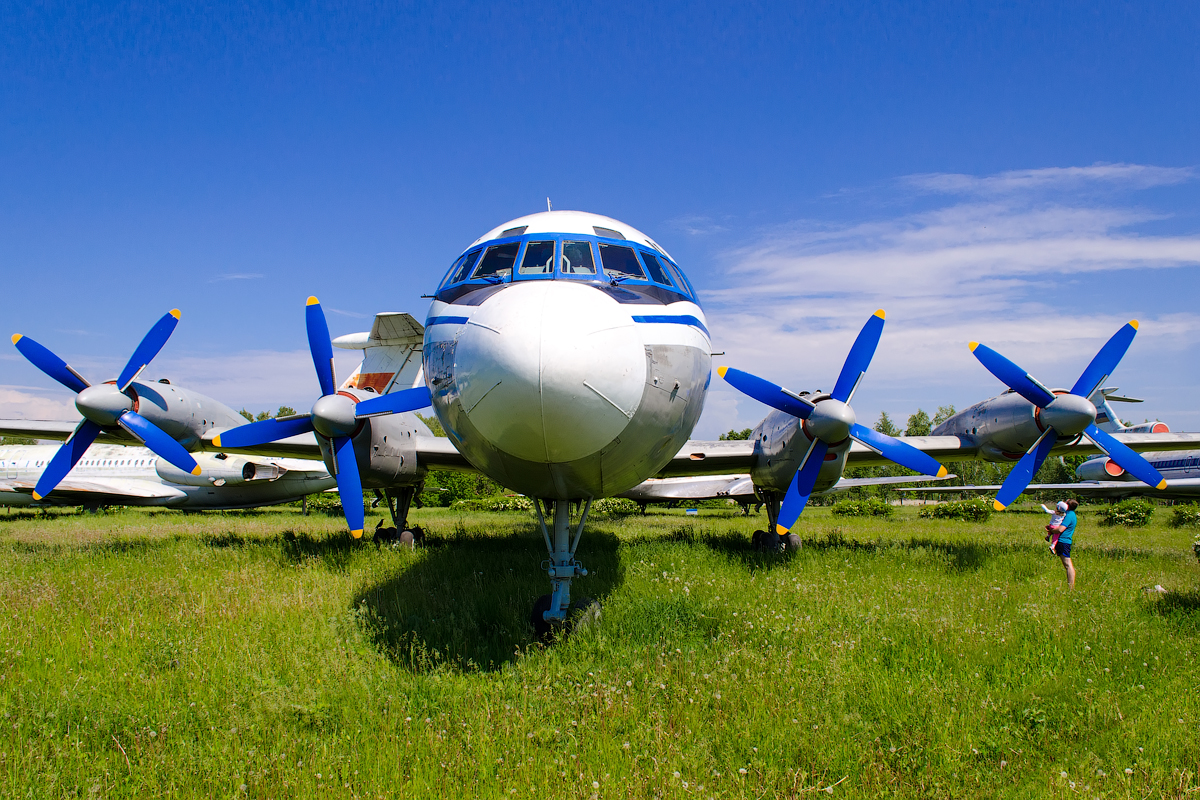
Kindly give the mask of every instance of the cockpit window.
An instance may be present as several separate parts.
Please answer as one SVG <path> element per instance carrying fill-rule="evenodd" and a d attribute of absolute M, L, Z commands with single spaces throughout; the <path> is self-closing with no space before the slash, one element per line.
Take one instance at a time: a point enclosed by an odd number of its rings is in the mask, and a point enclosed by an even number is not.
<path fill-rule="evenodd" d="M 690 283 L 680 269 L 666 258 L 662 258 L 661 261 L 668 269 L 673 277 L 675 277 L 678 285 L 683 288 L 690 297 L 695 298 L 695 293 L 693 288 Z"/>
<path fill-rule="evenodd" d="M 448 283 L 457 283 L 465 280 L 481 251 L 477 249 L 469 252 L 462 257 L 452 270 L 452 276 Z"/>
<path fill-rule="evenodd" d="M 590 241 L 564 241 L 562 245 L 562 254 L 560 264 L 560 269 L 563 274 L 586 274 L 595 275 L 596 271 L 591 248 Z"/>
<path fill-rule="evenodd" d="M 621 277 L 642 280 L 646 279 L 645 274 L 632 248 L 623 246 L 604 244 L 599 244 L 602 265 L 607 276 L 611 278 L 617 278 Z"/>
<path fill-rule="evenodd" d="M 666 272 L 656 256 L 646 251 L 639 251 L 647 270 L 654 281 L 662 285 L 669 286 L 673 285 Z"/>
<path fill-rule="evenodd" d="M 527 243 L 525 253 L 519 270 L 520 274 L 548 274 L 553 272 L 553 261 L 555 245 L 555 241 L 531 241 Z"/>
<path fill-rule="evenodd" d="M 494 245 L 488 248 L 473 275 L 472 279 L 477 279 L 492 276 L 507 277 L 512 275 L 514 265 L 520 246 L 519 241 L 506 244 Z"/>

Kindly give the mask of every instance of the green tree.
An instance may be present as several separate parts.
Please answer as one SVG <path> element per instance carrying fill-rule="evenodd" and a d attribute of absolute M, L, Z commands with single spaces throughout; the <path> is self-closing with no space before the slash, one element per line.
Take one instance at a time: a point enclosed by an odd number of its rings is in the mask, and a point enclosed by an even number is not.
<path fill-rule="evenodd" d="M 243 407 L 243 408 L 237 412 L 247 420 L 251 422 L 255 421 L 254 415 Z"/>
<path fill-rule="evenodd" d="M 33 438 L 20 436 L 0 436 L 0 446 L 19 445 L 33 445 L 37 443 L 37 440 Z"/>
<path fill-rule="evenodd" d="M 732 429 L 726 433 L 720 435 L 718 440 L 748 440 L 753 435 L 753 428 L 746 428 L 740 431 L 734 430 Z"/>
<path fill-rule="evenodd" d="M 446 436 L 445 431 L 436 416 L 432 414 L 428 416 L 417 414 L 416 416 L 429 427 L 433 435 L 440 437 Z"/>
<path fill-rule="evenodd" d="M 937 412 L 932 421 L 933 426 L 936 427 L 944 422 L 957 413 L 954 405 L 951 405 L 945 406 L 939 406 Z"/>
<path fill-rule="evenodd" d="M 891 436 L 897 436 L 901 435 L 900 429 L 895 426 L 886 411 L 882 411 L 878 420 L 874 427 L 875 431 Z"/>
<path fill-rule="evenodd" d="M 260 411 L 255 417 L 255 421 L 262 421 L 266 420 L 271 419 L 271 413 L 268 411 Z"/>
<path fill-rule="evenodd" d="M 905 436 L 928 436 L 932 429 L 930 418 L 922 409 L 919 409 L 908 418 L 907 425 L 905 432 Z"/>
<path fill-rule="evenodd" d="M 278 409 L 275 416 L 280 417 L 294 416 L 297 414 L 296 410 L 289 406 L 281 405 Z"/>

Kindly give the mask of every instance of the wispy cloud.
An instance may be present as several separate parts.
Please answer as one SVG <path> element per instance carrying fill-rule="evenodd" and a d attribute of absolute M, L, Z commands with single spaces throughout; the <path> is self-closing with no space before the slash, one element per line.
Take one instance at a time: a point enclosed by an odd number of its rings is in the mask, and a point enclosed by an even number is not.
<path fill-rule="evenodd" d="M 374 314 L 369 314 L 339 309 L 327 306 L 329 311 L 338 315 L 350 318 L 361 319 L 373 318 Z"/>
<path fill-rule="evenodd" d="M 212 283 L 228 281 L 246 280 L 263 279 L 266 275 L 259 273 L 225 273 L 212 278 L 207 282 Z"/>
<path fill-rule="evenodd" d="M 668 226 L 692 236 L 699 236 L 727 232 L 728 227 L 709 216 L 697 215 L 678 217 L 667 222 Z"/>
<path fill-rule="evenodd" d="M 1057 167 L 1008 171 L 989 176 L 976 176 L 952 173 L 935 173 L 906 176 L 901 182 L 915 188 L 932 192 L 962 194 L 995 194 L 1049 189 L 1070 190 L 1089 186 L 1106 185 L 1117 188 L 1140 189 L 1185 182 L 1195 178 L 1195 170 L 1190 167 L 1162 167 L 1121 163 L 1111 164 L 1098 163 L 1088 167 Z"/>

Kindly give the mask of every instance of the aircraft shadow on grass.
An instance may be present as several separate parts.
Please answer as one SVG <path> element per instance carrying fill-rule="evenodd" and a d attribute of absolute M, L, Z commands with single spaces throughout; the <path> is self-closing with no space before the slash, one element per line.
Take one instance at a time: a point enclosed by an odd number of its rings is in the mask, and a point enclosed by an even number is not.
<path fill-rule="evenodd" d="M 536 641 L 529 619 L 535 600 L 547 590 L 545 576 L 533 567 L 547 556 L 540 531 L 532 526 L 505 536 L 471 535 L 460 529 L 453 538 L 429 534 L 414 563 L 379 583 L 363 587 L 354 604 L 380 650 L 401 667 L 417 672 L 428 672 L 444 667 L 473 671 L 494 671 L 503 667 Z M 589 576 L 577 580 L 572 588 L 572 598 L 590 597 L 603 603 L 624 581 L 624 570 L 618 556 L 618 537 L 594 528 L 584 536 L 576 557 L 588 566 Z"/>

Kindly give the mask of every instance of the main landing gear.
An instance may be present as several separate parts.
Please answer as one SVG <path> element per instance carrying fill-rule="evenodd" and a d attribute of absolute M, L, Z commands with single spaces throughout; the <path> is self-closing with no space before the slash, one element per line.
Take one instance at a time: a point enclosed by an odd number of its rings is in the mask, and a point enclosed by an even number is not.
<path fill-rule="evenodd" d="M 539 639 L 544 641 L 559 633 L 595 622 L 600 616 L 600 604 L 593 599 L 584 597 L 572 602 L 570 596 L 571 579 L 589 574 L 574 557 L 593 501 L 589 498 L 583 502 L 582 511 L 577 527 L 572 531 L 570 516 L 571 500 L 535 500 L 535 507 L 549 556 L 543 564 L 551 580 L 552 593 L 538 597 L 531 614 L 530 621 Z M 552 516 L 552 531 L 547 529 L 546 516 Z"/>
<path fill-rule="evenodd" d="M 411 547 L 422 543 L 425 537 L 424 531 L 418 526 L 414 526 L 410 529 L 407 525 L 407 515 L 419 487 L 404 487 L 396 490 L 375 490 L 377 499 L 373 506 L 380 501 L 385 501 L 393 522 L 394 528 L 383 528 L 381 519 L 374 536 L 374 543 L 378 545 L 397 542 Z"/>
<path fill-rule="evenodd" d="M 802 546 L 802 541 L 798 535 L 790 532 L 782 535 L 776 533 L 781 499 L 774 494 L 764 493 L 763 498 L 767 510 L 768 522 L 767 530 L 755 530 L 752 536 L 752 546 L 757 550 L 776 553 L 786 551 L 799 550 Z"/>

